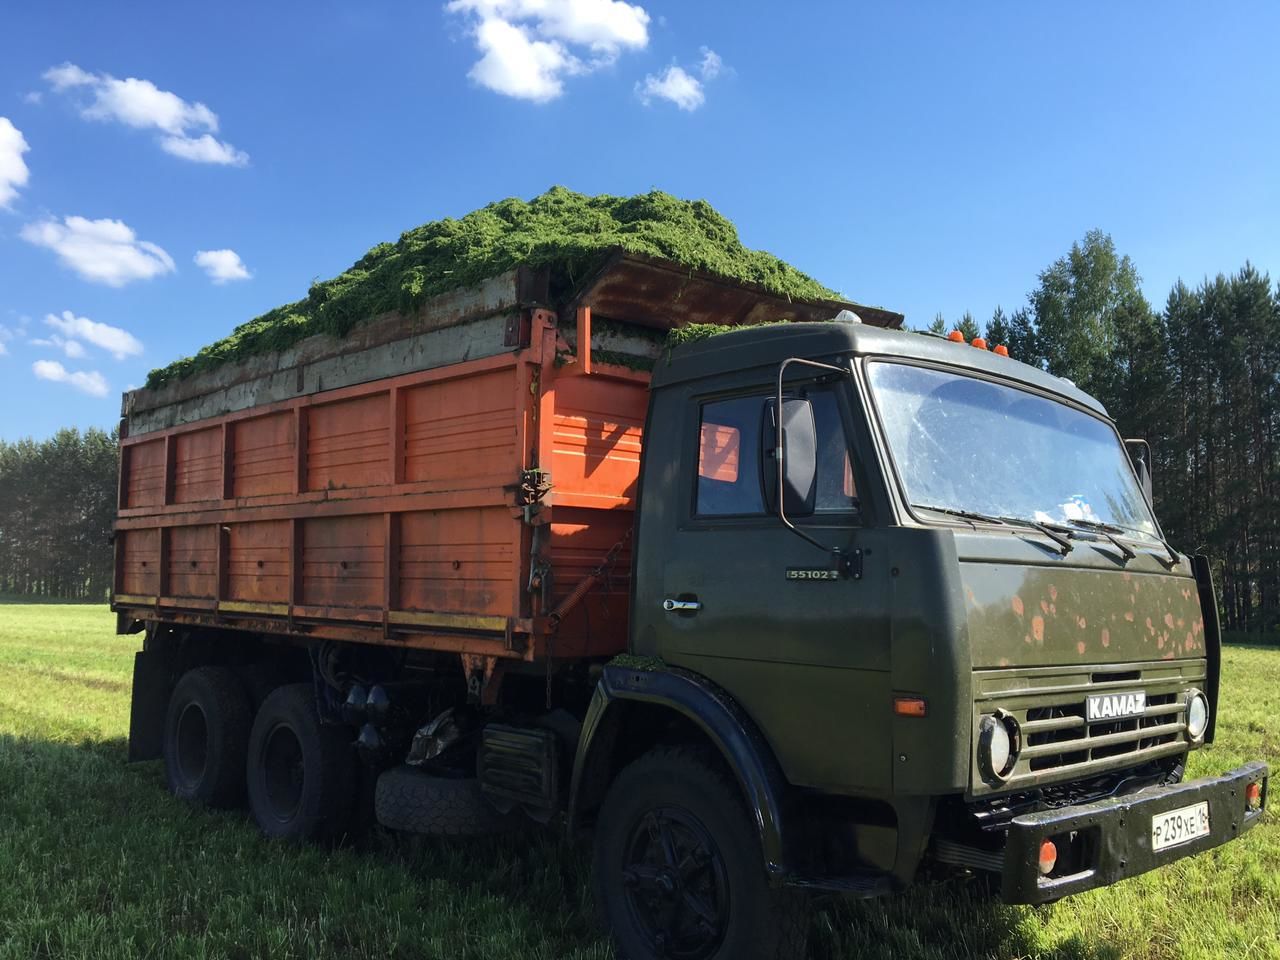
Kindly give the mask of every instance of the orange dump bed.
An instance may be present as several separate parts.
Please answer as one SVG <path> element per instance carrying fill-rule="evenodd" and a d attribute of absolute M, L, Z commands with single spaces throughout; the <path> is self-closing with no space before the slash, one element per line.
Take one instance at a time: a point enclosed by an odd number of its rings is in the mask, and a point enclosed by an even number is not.
<path fill-rule="evenodd" d="M 539 279 L 520 270 L 475 289 L 438 298 L 414 318 L 381 317 L 341 342 L 329 338 L 157 391 L 138 391 L 125 397 L 113 604 L 126 623 L 155 621 L 427 648 L 495 659 L 608 656 L 626 646 L 629 550 L 649 374 L 595 362 L 580 344 L 602 343 L 609 353 L 658 356 L 660 335 L 627 338 L 626 329 L 665 329 L 682 322 L 832 315 L 841 303 L 794 304 L 745 286 L 692 275 L 687 269 L 642 258 L 618 257 L 564 310 L 547 310 Z M 615 321 L 590 327 L 593 306 Z"/>
<path fill-rule="evenodd" d="M 236 625 L 316 636 L 421 645 L 488 655 L 538 657 L 557 603 L 597 566 L 630 529 L 647 397 L 647 374 L 597 366 L 589 377 L 556 362 L 555 315 L 534 310 L 529 346 L 514 352 L 318 393 L 122 440 L 115 604 L 135 617 Z M 599 584 L 566 615 L 556 637 L 557 656 L 610 654 L 625 645 L 628 553 L 623 549 L 614 564 L 612 581 Z"/>

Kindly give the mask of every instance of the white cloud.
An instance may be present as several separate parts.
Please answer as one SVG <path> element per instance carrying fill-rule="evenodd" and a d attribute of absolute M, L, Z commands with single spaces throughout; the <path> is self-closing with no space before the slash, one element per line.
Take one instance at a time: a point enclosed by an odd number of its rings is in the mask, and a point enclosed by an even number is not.
<path fill-rule="evenodd" d="M 161 142 L 161 148 L 172 155 L 197 162 L 244 167 L 249 161 L 248 154 L 235 148 L 227 143 L 220 141 L 208 134 L 196 138 L 177 136 L 165 137 Z"/>
<path fill-rule="evenodd" d="M 649 16 L 643 7 L 618 0 L 450 0 L 445 10 L 468 18 L 471 35 L 481 56 L 468 75 L 480 85 L 504 95 L 542 103 L 562 95 L 564 77 L 587 73 L 615 61 L 621 50 L 647 47 Z"/>
<path fill-rule="evenodd" d="M 7 118 L 0 116 L 0 209 L 6 208 L 17 195 L 17 190 L 28 182 L 29 170 L 23 158 L 29 147 L 23 135 Z"/>
<path fill-rule="evenodd" d="M 168 253 L 154 243 L 137 240 L 134 231 L 121 221 L 108 219 L 92 220 L 76 216 L 67 216 L 62 223 L 52 219 L 29 224 L 22 228 L 20 235 L 25 241 L 54 250 L 61 261 L 89 281 L 119 287 L 134 280 L 145 279 L 175 271 L 175 265 Z"/>
<path fill-rule="evenodd" d="M 39 91 L 28 91 L 22 98 L 24 103 L 31 105 L 40 105 L 42 101 L 42 93 Z"/>
<path fill-rule="evenodd" d="M 172 92 L 160 89 L 150 81 L 136 78 L 117 79 L 107 74 L 92 74 L 73 64 L 65 63 L 45 71 L 44 77 L 55 92 L 82 91 L 89 93 L 93 99 L 81 106 L 81 115 L 87 119 L 120 123 L 136 129 L 155 129 L 167 135 L 160 142 L 162 149 L 171 154 L 194 162 L 241 166 L 248 164 L 248 154 L 212 136 L 219 128 L 218 116 L 203 103 L 186 101 Z"/>
<path fill-rule="evenodd" d="M 646 75 L 643 81 L 636 83 L 636 92 L 643 104 L 647 106 L 655 99 L 663 99 L 674 103 L 679 109 L 691 112 L 702 106 L 705 101 L 705 84 L 719 76 L 724 69 L 722 58 L 708 47 L 701 47 L 702 58 L 698 66 L 696 76 L 677 65 L 668 66 L 665 71 L 657 75 Z"/>
<path fill-rule="evenodd" d="M 61 315 L 47 314 L 44 322 L 65 337 L 85 341 L 110 353 L 118 360 L 141 354 L 143 350 L 143 344 L 130 333 L 120 328 L 77 316 L 72 311 L 66 310 Z M 84 353 L 74 354 L 69 352 L 67 356 L 82 356 Z"/>
<path fill-rule="evenodd" d="M 32 370 L 36 377 L 53 382 L 65 383 L 92 396 L 105 397 L 109 391 L 108 383 L 98 371 L 68 371 L 58 361 L 40 360 L 33 363 Z"/>
<path fill-rule="evenodd" d="M 94 83 L 96 79 L 93 75 L 68 62 L 57 67 L 51 68 L 45 72 L 44 77 L 51 85 L 55 91 L 61 92 L 69 88 L 90 85 Z"/>
<path fill-rule="evenodd" d="M 660 75 L 647 75 L 644 80 L 635 86 L 642 102 L 647 106 L 656 98 L 664 99 L 676 104 L 681 110 L 694 111 L 704 103 L 705 96 L 701 82 L 679 66 L 671 65 Z"/>
<path fill-rule="evenodd" d="M 479 84 L 495 92 L 517 98 L 543 102 L 559 97 L 563 91 L 561 76 L 579 72 L 580 64 L 561 44 L 533 39 L 526 28 L 500 19 L 486 19 L 476 29 L 476 45 L 483 55 L 468 74 Z"/>
<path fill-rule="evenodd" d="M 714 80 L 720 73 L 723 68 L 723 61 L 717 53 L 706 46 L 700 48 L 702 58 L 699 68 L 700 75 L 704 81 Z"/>
<path fill-rule="evenodd" d="M 69 340 L 53 333 L 48 339 L 33 339 L 29 342 L 34 346 L 50 347 L 62 350 L 68 358 L 76 359 L 86 357 L 86 352 L 82 344 L 75 340 Z"/>
<path fill-rule="evenodd" d="M 252 275 L 236 252 L 230 249 L 218 249 L 220 250 L 198 251 L 193 261 L 204 270 L 215 284 L 221 285 L 232 281 L 249 279 Z"/>

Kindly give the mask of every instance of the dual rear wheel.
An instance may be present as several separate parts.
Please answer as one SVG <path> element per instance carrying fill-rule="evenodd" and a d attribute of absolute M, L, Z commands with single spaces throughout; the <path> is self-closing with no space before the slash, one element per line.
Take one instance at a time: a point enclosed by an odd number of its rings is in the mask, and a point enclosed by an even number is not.
<path fill-rule="evenodd" d="M 168 786 L 176 797 L 211 807 L 232 809 L 246 802 L 261 831 L 269 837 L 301 841 L 335 839 L 347 831 L 356 794 L 357 767 L 348 736 L 338 727 L 321 723 L 310 683 L 281 686 L 268 693 L 254 713 L 246 686 L 231 669 L 209 665 L 186 672 L 175 687 L 167 712 L 163 752 Z"/>

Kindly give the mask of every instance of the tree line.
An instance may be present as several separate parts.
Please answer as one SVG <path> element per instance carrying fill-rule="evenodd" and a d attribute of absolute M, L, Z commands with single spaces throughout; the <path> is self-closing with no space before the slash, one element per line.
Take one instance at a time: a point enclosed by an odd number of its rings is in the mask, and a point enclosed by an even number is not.
<path fill-rule="evenodd" d="M 117 435 L 99 430 L 62 429 L 46 440 L 0 441 L 0 594 L 45 598 L 106 601 L 111 586 L 113 550 L 109 541 L 116 503 L 118 451 Z"/>
<path fill-rule="evenodd" d="M 1249 262 L 1233 274 L 1207 278 L 1193 288 L 1178 280 L 1159 310 L 1143 296 L 1137 271 L 1129 257 L 1119 255 L 1110 236 L 1094 230 L 1041 273 L 1025 304 L 1008 314 L 998 306 L 982 332 L 989 344 L 1005 344 L 1013 357 L 1071 380 L 1104 403 L 1125 437 L 1142 437 L 1151 442 L 1156 513 L 1167 537 L 1180 551 L 1208 554 L 1214 568 L 1225 630 L 1272 633 L 1280 624 L 1280 429 L 1280 288 Z M 954 325 L 971 340 L 980 330 L 968 312 Z M 947 333 L 949 326 L 939 315 L 929 329 Z"/>

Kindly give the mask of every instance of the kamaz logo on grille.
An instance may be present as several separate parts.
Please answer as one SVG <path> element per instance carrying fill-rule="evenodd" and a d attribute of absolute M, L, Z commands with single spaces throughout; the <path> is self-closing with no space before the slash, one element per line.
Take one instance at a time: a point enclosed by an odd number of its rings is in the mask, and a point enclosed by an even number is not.
<path fill-rule="evenodd" d="M 1144 714 L 1146 707 L 1146 692 L 1132 692 L 1091 696 L 1087 697 L 1087 718 L 1089 722 L 1133 716 Z"/>

